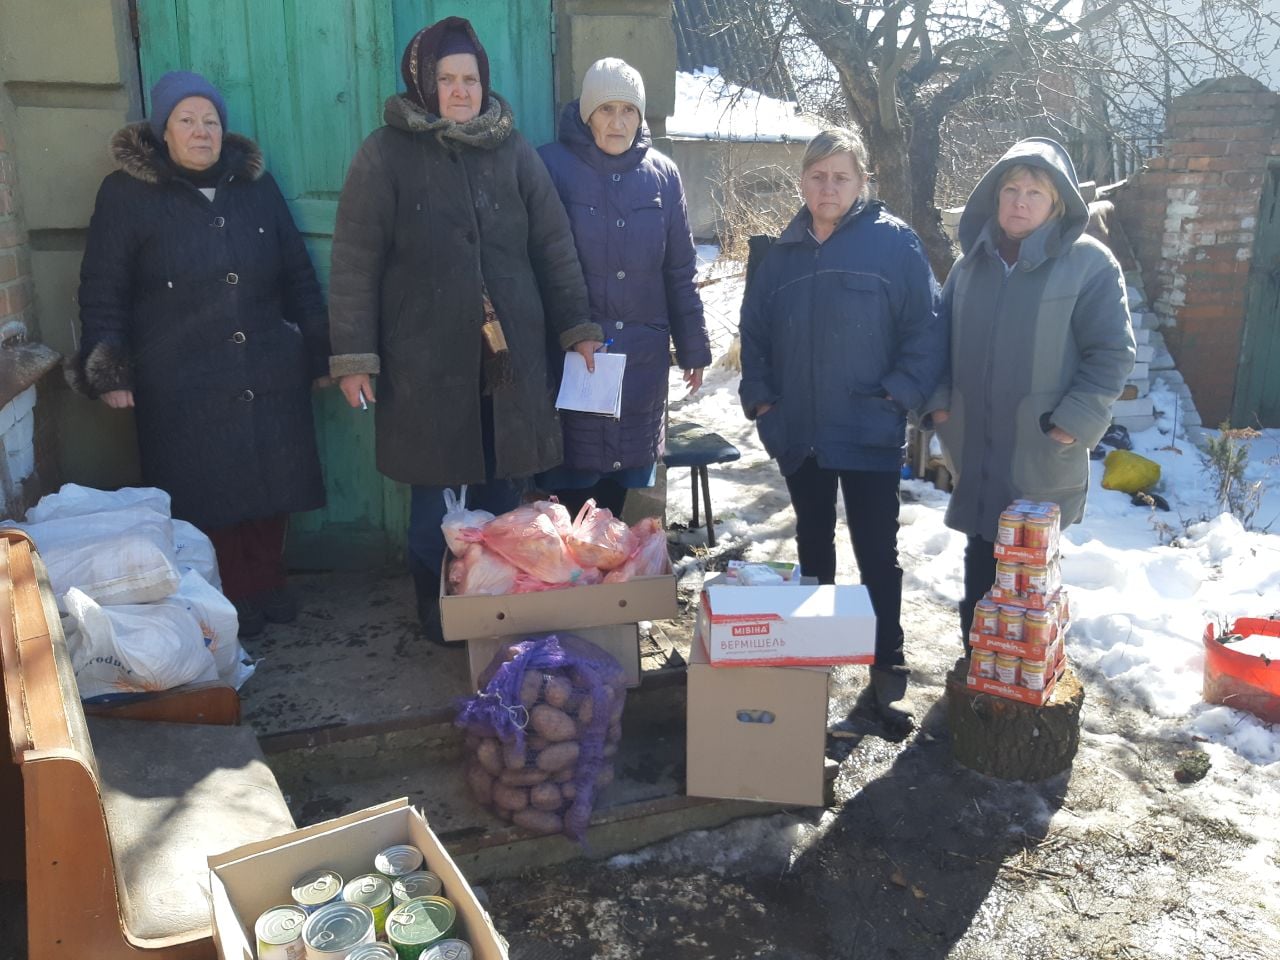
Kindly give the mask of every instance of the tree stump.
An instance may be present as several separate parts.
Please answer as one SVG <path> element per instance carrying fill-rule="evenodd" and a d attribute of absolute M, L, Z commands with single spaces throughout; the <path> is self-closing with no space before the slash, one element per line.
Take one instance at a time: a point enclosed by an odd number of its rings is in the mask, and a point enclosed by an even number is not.
<path fill-rule="evenodd" d="M 961 658 L 946 679 L 947 705 L 953 757 L 959 763 L 985 775 L 1011 780 L 1038 781 L 1054 775 L 1070 767 L 1079 746 L 1080 713 L 1084 700 L 1084 688 L 1068 665 L 1048 701 L 1041 707 L 974 691 L 966 685 L 968 661 Z"/>

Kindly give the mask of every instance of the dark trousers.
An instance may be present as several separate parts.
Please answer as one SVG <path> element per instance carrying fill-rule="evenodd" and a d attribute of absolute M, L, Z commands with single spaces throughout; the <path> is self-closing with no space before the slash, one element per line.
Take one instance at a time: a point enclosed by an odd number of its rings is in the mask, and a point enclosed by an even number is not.
<path fill-rule="evenodd" d="M 628 490 L 614 480 L 606 477 L 601 479 L 593 486 L 584 488 L 555 490 L 554 494 L 562 505 L 568 510 L 571 518 L 576 518 L 587 499 L 594 499 L 598 508 L 608 508 L 615 517 L 620 517 L 624 508 Z"/>
<path fill-rule="evenodd" d="M 876 617 L 876 666 L 890 666 L 904 663 L 904 636 L 901 623 L 902 573 L 897 554 L 900 474 L 896 471 L 835 471 L 819 467 L 815 458 L 808 458 L 797 472 L 785 478 L 797 520 L 797 551 L 802 573 L 828 585 L 835 582 L 836 564 L 835 535 L 837 485 L 843 494 L 849 531 L 862 583 L 867 587 Z"/>
<path fill-rule="evenodd" d="M 283 554 L 288 517 L 286 513 L 267 518 L 251 520 L 206 531 L 215 548 L 224 594 L 233 601 L 242 601 L 267 592 L 283 588 L 286 582 Z"/>
<path fill-rule="evenodd" d="M 966 651 L 970 648 L 968 640 L 972 625 L 976 604 L 995 583 L 996 562 L 994 554 L 994 543 L 979 536 L 969 536 L 966 544 L 964 560 L 964 595 L 959 607 L 962 637 Z"/>

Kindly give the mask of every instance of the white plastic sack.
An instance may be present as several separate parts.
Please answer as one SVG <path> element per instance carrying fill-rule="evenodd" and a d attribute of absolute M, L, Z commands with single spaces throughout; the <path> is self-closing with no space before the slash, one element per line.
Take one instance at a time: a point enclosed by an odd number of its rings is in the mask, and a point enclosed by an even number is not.
<path fill-rule="evenodd" d="M 191 523 L 175 518 L 172 523 L 176 564 L 181 574 L 190 569 L 199 574 L 206 583 L 221 591 L 222 585 L 215 549 L 209 537 Z"/>
<path fill-rule="evenodd" d="M 253 674 L 254 670 L 238 641 L 238 617 L 233 603 L 201 577 L 197 571 L 189 570 L 183 573 L 178 591 L 171 596 L 159 601 L 157 605 L 171 605 L 188 612 L 197 621 L 206 647 L 213 657 L 219 678 L 237 689 Z"/>
<path fill-rule="evenodd" d="M 138 507 L 149 509 L 166 517 L 170 516 L 170 495 L 157 487 L 123 488 L 116 491 L 105 491 L 72 483 L 63 485 L 57 492 L 45 496 L 27 512 L 26 523 L 42 523 L 50 520 Z"/>
<path fill-rule="evenodd" d="M 176 591 L 180 579 L 175 560 L 172 521 L 150 509 L 137 506 L 129 508 L 20 525 L 33 539 L 49 571 L 51 585 L 62 609 L 67 610 L 62 597 L 74 587 L 101 604 L 139 604 L 161 599 Z"/>
<path fill-rule="evenodd" d="M 189 683 L 217 681 L 218 673 L 212 654 L 206 649 L 199 624 L 191 614 L 177 605 L 161 604 L 102 606 L 74 587 L 64 597 L 70 618 L 75 622 L 76 630 L 68 632 L 68 646 L 81 698 L 87 700 L 111 694 L 161 691 Z"/>

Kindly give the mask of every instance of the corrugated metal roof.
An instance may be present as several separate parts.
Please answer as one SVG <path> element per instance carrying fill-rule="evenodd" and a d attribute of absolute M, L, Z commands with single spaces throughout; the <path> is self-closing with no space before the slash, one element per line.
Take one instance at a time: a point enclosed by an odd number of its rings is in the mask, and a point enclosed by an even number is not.
<path fill-rule="evenodd" d="M 673 0 L 673 23 L 676 39 L 678 69 L 691 73 L 703 67 L 715 67 L 724 78 L 772 97 L 792 101 L 797 99 L 792 79 L 773 38 L 774 32 L 766 0 Z"/>

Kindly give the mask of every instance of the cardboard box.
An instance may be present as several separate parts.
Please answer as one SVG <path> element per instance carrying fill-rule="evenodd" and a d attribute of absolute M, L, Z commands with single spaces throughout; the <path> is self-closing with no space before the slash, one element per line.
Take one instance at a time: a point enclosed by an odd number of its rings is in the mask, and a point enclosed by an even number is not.
<path fill-rule="evenodd" d="M 754 669 L 722 670 L 711 665 L 704 645 L 693 642 L 687 674 L 687 755 L 686 792 L 688 796 L 752 800 L 808 806 L 824 806 L 824 763 L 830 667 L 758 667 Z"/>
<path fill-rule="evenodd" d="M 993 546 L 993 554 L 999 560 L 1006 560 L 1019 563 L 1028 564 L 1049 565 L 1059 563 L 1059 546 L 1055 538 L 1053 545 L 1047 548 L 1037 548 L 1021 546 L 1010 546 L 998 543 Z"/>
<path fill-rule="evenodd" d="M 875 639 L 875 616 L 865 586 L 804 585 L 760 586 L 755 587 L 710 585 L 704 588 L 697 626 L 713 666 L 826 666 L 840 664 L 868 664 L 874 661 Z"/>
<path fill-rule="evenodd" d="M 1014 700 L 1038 707 L 1048 702 L 1065 667 L 1065 657 L 1060 657 L 1057 666 L 1046 680 L 1044 689 L 1040 691 L 1031 689 L 1020 685 L 1009 684 L 999 680 L 977 676 L 971 669 L 966 679 L 968 687 L 979 692 Z"/>
<path fill-rule="evenodd" d="M 628 623 L 601 627 L 586 627 L 563 632 L 573 634 L 594 643 L 614 657 L 626 672 L 626 684 L 629 689 L 640 685 L 639 633 L 637 623 Z M 472 639 L 467 641 L 472 690 L 478 689 L 478 680 L 481 673 L 487 668 L 496 652 L 510 643 L 528 639 L 530 635 L 514 635 L 503 637 Z M 531 636 L 545 635 L 544 631 Z"/>
<path fill-rule="evenodd" d="M 1012 640 L 1003 637 L 970 632 L 970 646 L 979 649 L 984 649 L 1032 660 L 1045 660 L 1048 654 L 1057 644 L 1057 636 L 1047 643 L 1036 644 Z"/>
<path fill-rule="evenodd" d="M 1002 605 L 1022 607 L 1028 609 L 1047 609 L 1055 599 L 1059 598 L 1063 592 L 1060 588 L 1048 594 L 1030 594 L 1022 595 L 993 586 L 988 593 L 989 598 Z"/>
<path fill-rule="evenodd" d="M 394 844 L 411 843 L 423 852 L 426 866 L 443 880 L 443 894 L 454 904 L 458 916 L 457 935 L 469 942 L 477 960 L 507 960 L 507 949 L 468 884 L 430 828 L 425 818 L 403 798 L 267 840 L 249 844 L 208 859 L 215 946 L 220 960 L 254 960 L 256 944 L 254 925 L 258 916 L 272 906 L 289 903 L 292 882 L 310 870 L 329 866 L 347 879 L 372 871 L 376 853 Z"/>
<path fill-rule="evenodd" d="M 565 589 L 497 596 L 447 596 L 442 574 L 440 606 L 444 638 L 452 641 L 543 633 L 654 620 L 673 619 L 678 615 L 676 581 L 672 574 L 638 578 L 623 583 L 570 587 Z"/>
<path fill-rule="evenodd" d="M 800 566 L 796 563 L 777 561 L 763 561 L 761 562 L 750 562 L 753 565 L 764 566 L 768 567 L 781 576 L 784 582 L 791 584 L 799 584 L 801 580 Z M 737 573 L 743 566 L 747 566 L 749 562 L 743 560 L 729 560 L 725 572 L 728 582 L 737 583 Z"/>

